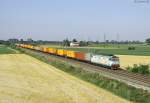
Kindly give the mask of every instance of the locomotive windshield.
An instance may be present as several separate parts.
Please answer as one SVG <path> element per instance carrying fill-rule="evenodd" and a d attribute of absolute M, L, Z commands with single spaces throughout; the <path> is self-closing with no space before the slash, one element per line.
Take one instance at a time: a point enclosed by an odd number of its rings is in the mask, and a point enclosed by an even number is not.
<path fill-rule="evenodd" d="M 119 58 L 112 58 L 109 60 L 114 61 L 119 61 Z"/>

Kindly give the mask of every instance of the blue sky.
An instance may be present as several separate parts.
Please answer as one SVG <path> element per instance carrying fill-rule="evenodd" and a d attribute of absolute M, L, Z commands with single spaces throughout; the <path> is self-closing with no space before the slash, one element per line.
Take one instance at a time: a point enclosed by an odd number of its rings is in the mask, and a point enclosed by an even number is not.
<path fill-rule="evenodd" d="M 150 3 L 135 3 L 134 0 L 0 0 L 0 39 L 17 38 L 32 38 L 35 40 L 43 39 L 41 40 L 62 40 L 66 37 L 70 39 L 75 38 L 82 40 L 88 40 L 86 39 L 94 40 L 98 40 L 103 41 L 103 36 L 105 32 L 106 36 L 106 39 L 112 40 L 116 40 L 116 35 L 119 34 L 120 40 L 144 40 L 150 36 Z"/>

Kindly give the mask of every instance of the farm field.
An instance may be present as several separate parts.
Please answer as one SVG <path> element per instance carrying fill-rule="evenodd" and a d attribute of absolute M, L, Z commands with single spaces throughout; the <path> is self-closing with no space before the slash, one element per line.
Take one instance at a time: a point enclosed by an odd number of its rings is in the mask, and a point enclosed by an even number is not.
<path fill-rule="evenodd" d="M 150 56 L 150 48 L 141 47 L 137 47 L 136 50 L 129 50 L 126 48 L 111 48 L 113 49 L 107 48 L 93 48 L 89 47 L 91 48 L 65 48 L 65 49 L 78 51 L 89 52 L 99 54 L 107 54 L 122 55 L 137 55 L 146 56 Z"/>
<path fill-rule="evenodd" d="M 46 47 L 52 47 L 57 48 L 61 48 L 62 46 L 58 44 L 54 45 L 55 44 L 43 44 L 45 45 L 41 45 L 39 46 Z"/>
<path fill-rule="evenodd" d="M 150 65 L 150 56 L 142 56 L 128 55 L 117 55 L 120 59 L 120 63 L 122 68 L 127 68 L 125 67 L 131 66 L 131 67 L 135 64 L 143 64 Z"/>
<path fill-rule="evenodd" d="M 99 54 L 107 54 L 122 55 L 137 55 L 146 56 L 150 56 L 150 46 L 142 44 L 130 44 L 132 45 L 125 44 L 127 45 L 123 44 L 117 45 L 107 44 L 109 45 L 90 45 L 86 47 L 65 47 L 65 48 L 59 45 L 40 45 L 42 46 L 53 47 L 57 48 L 61 48 L 65 49 L 78 51 L 89 52 Z M 130 46 L 134 46 L 135 48 L 135 50 L 128 50 L 129 45 Z"/>
<path fill-rule="evenodd" d="M 3 54 L 1 55 L 0 56 L 0 66 L 1 64 L 0 73 L 0 103 L 129 103 L 129 101 L 127 101 L 117 96 L 113 95 L 113 94 L 95 86 L 89 83 L 83 81 L 66 73 L 40 61 L 34 58 L 24 54 Z"/>
<path fill-rule="evenodd" d="M 4 46 L 5 45 L 0 45 L 0 54 L 12 54 L 19 53 L 19 51 L 17 51 L 8 47 Z"/>

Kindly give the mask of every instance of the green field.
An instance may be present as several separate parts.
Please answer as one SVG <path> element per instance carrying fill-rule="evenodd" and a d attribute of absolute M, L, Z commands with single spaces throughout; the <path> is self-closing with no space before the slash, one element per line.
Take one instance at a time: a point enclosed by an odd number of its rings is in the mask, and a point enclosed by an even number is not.
<path fill-rule="evenodd" d="M 63 47 L 59 45 L 58 46 L 56 45 L 45 45 L 43 46 L 52 47 L 61 48 L 65 49 L 78 51 L 89 52 L 99 54 L 107 54 L 122 55 L 137 55 L 146 56 L 150 56 L 150 47 L 149 45 L 139 44 L 118 44 L 120 45 L 114 44 L 116 45 L 112 44 L 101 44 L 95 45 L 97 44 L 92 44 L 86 47 Z M 128 47 L 130 47 L 133 46 L 135 47 L 135 50 L 128 50 Z"/>
<path fill-rule="evenodd" d="M 2 45 L 0 45 L 0 54 L 12 54 L 19 53 L 19 52 L 13 49 L 12 49 L 9 47 Z"/>

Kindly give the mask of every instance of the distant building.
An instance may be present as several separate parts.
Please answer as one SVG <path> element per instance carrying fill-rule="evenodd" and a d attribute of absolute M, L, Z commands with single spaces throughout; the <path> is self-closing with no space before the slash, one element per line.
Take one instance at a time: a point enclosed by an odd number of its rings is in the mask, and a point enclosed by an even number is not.
<path fill-rule="evenodd" d="M 70 45 L 70 47 L 79 47 L 80 45 L 79 44 L 81 43 L 77 42 L 71 42 Z"/>
<path fill-rule="evenodd" d="M 11 43 L 16 43 L 20 41 L 17 39 L 9 39 L 7 40 Z"/>

